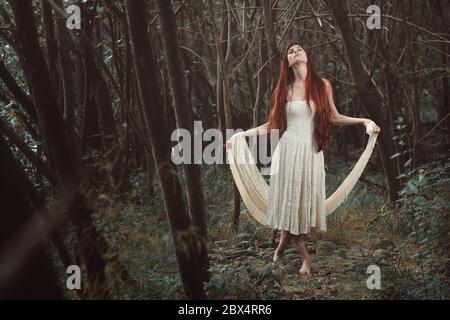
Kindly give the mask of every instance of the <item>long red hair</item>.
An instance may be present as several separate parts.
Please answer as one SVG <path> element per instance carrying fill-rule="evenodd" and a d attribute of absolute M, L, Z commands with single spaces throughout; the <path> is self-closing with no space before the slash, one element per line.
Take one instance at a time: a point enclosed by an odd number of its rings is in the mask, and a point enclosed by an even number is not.
<path fill-rule="evenodd" d="M 318 152 L 326 148 L 330 141 L 331 137 L 331 122 L 332 114 L 323 80 L 315 72 L 312 64 L 310 55 L 306 52 L 308 57 L 306 65 L 307 67 L 307 75 L 305 81 L 306 100 L 311 105 L 312 101 L 316 108 L 314 119 L 315 126 L 314 133 L 317 151 Z M 266 122 L 268 125 L 268 130 L 279 129 L 281 135 L 286 129 L 287 125 L 286 112 L 287 96 L 289 87 L 295 79 L 293 70 L 289 67 L 287 57 L 289 48 L 299 43 L 294 42 L 290 42 L 286 48 L 280 66 L 280 71 L 278 80 L 275 88 L 272 94 L 270 103 L 271 107 Z"/>

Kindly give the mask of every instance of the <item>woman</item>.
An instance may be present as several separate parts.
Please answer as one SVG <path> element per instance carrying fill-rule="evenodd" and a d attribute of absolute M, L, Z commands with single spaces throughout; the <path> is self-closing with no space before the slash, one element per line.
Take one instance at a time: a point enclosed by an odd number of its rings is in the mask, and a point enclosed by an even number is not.
<path fill-rule="evenodd" d="M 325 176 L 323 151 L 329 143 L 331 135 L 331 125 L 348 125 L 361 124 L 367 127 L 372 120 L 361 118 L 353 118 L 339 114 L 334 103 L 332 89 L 330 81 L 317 75 L 307 54 L 302 46 L 297 43 L 291 43 L 286 48 L 281 65 L 278 81 L 271 98 L 271 110 L 264 125 L 240 133 L 245 136 L 253 136 L 267 133 L 273 129 L 279 129 L 282 136 L 276 148 L 272 160 L 266 223 L 270 227 L 281 231 L 280 241 L 272 260 L 277 263 L 290 240 L 294 239 L 303 261 L 302 265 L 299 271 L 300 275 L 311 275 L 311 259 L 306 246 L 307 236 L 313 228 L 322 232 L 326 231 L 325 198 Z M 373 132 L 379 132 L 380 128 L 374 124 Z M 226 144 L 227 148 L 231 147 L 231 139 Z"/>

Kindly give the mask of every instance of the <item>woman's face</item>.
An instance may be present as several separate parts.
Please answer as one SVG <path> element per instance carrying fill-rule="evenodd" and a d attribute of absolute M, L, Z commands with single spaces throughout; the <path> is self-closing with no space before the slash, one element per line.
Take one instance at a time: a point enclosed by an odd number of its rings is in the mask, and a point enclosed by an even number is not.
<path fill-rule="evenodd" d="M 292 67 L 294 64 L 303 63 L 301 62 L 306 63 L 307 61 L 307 57 L 306 53 L 303 48 L 299 45 L 298 46 L 297 44 L 292 46 L 288 49 L 287 56 L 288 65 Z"/>

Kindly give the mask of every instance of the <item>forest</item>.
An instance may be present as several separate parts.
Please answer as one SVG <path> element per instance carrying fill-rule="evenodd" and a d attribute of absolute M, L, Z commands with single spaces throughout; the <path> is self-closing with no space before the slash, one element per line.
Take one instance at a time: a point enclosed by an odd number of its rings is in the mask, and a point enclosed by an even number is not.
<path fill-rule="evenodd" d="M 0 0 L 0 299 L 71 299 L 177 300 L 181 299 L 336 300 L 450 299 L 450 104 L 449 100 L 450 2 L 441 0 Z M 312 233 L 306 242 L 313 259 L 315 273 L 310 279 L 298 275 L 298 251 L 292 244 L 282 256 L 281 267 L 275 268 L 271 260 L 280 234 L 256 221 L 245 206 L 226 160 L 228 130 L 256 128 L 265 122 L 286 46 L 295 42 L 304 47 L 318 74 L 331 81 L 336 108 L 342 115 L 373 120 L 381 129 L 372 156 L 348 198 L 327 219 L 327 233 Z M 367 144 L 367 136 L 363 125 L 333 126 L 331 144 L 325 149 L 326 193 L 329 197 L 350 171 Z M 190 134 L 193 158 L 208 148 L 207 129 L 217 129 L 225 138 L 216 142 L 215 159 L 174 163 L 178 128 Z M 374 265 L 381 274 L 381 287 L 371 288 L 368 279 Z"/>

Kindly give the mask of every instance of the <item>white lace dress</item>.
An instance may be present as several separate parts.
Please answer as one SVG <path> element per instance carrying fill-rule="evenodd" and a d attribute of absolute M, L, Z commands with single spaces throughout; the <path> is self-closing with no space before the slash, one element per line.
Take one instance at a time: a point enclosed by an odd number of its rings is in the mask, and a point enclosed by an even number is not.
<path fill-rule="evenodd" d="M 324 158 L 323 151 L 316 152 L 315 142 L 313 137 L 315 108 L 313 104 L 309 104 L 305 101 L 296 100 L 287 103 L 287 128 L 277 145 L 272 158 L 270 181 L 269 185 L 266 224 L 271 228 L 288 231 L 293 234 L 309 234 L 313 228 L 318 231 L 326 231 L 326 204 L 325 181 Z"/>

